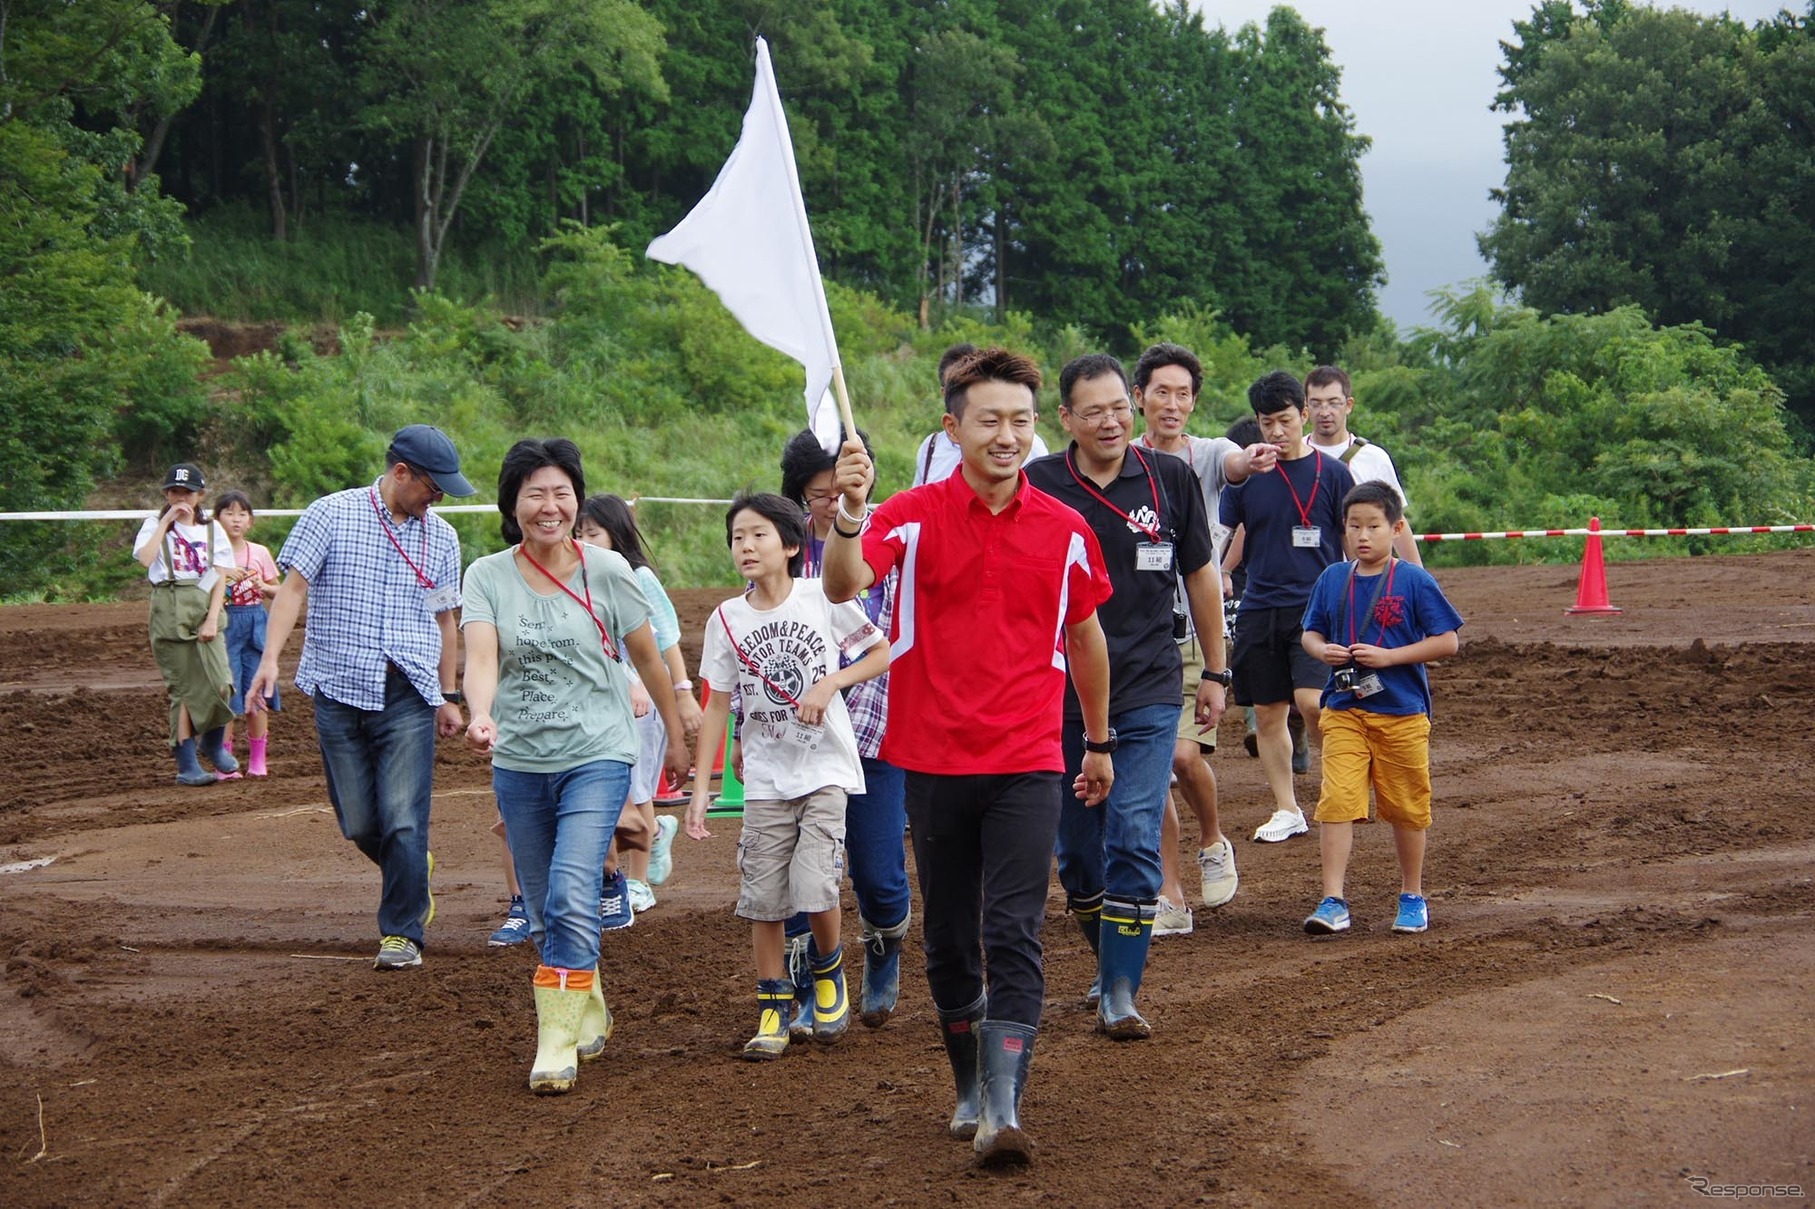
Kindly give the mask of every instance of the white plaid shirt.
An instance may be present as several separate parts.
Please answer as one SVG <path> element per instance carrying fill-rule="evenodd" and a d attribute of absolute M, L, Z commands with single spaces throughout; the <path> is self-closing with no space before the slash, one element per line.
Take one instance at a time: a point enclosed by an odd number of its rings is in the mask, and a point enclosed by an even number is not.
<path fill-rule="evenodd" d="M 387 664 L 395 664 L 430 705 L 443 705 L 438 670 L 442 647 L 439 627 L 426 602 L 430 591 L 452 589 L 446 608 L 459 608 L 460 550 L 458 537 L 449 523 L 431 513 L 423 520 L 410 517 L 395 525 L 377 492 L 377 481 L 371 487 L 346 490 L 320 498 L 307 508 L 284 543 L 278 561 L 283 569 L 301 574 L 308 583 L 305 641 L 294 683 L 307 696 L 323 694 L 344 705 L 376 712 L 384 707 Z M 434 587 L 425 587 L 404 557 L 405 553 Z"/>

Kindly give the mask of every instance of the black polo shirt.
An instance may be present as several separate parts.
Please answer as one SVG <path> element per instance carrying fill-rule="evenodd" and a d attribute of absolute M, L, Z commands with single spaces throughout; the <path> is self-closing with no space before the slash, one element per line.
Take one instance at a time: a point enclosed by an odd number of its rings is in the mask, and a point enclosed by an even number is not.
<path fill-rule="evenodd" d="M 1182 662 L 1174 636 L 1173 611 L 1178 579 L 1211 563 L 1214 549 L 1198 476 L 1185 460 L 1153 451 L 1128 448 L 1120 474 L 1105 488 L 1098 487 L 1076 464 L 1075 441 L 1069 449 L 1029 463 L 1024 469 L 1030 483 L 1076 510 L 1097 536 L 1115 593 L 1097 611 L 1109 648 L 1111 714 L 1155 704 L 1178 704 L 1181 700 Z M 1173 546 L 1172 568 L 1163 572 L 1137 569 L 1137 550 L 1154 539 L 1130 520 L 1152 529 Z M 1065 715 L 1074 720 L 1082 714 L 1075 692 L 1067 678 Z"/>

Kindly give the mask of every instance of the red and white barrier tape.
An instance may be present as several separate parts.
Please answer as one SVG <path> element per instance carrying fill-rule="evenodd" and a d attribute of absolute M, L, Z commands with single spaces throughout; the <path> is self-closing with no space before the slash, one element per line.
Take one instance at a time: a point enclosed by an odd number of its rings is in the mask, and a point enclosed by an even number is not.
<path fill-rule="evenodd" d="M 1575 528 L 1422 534 L 1414 536 L 1417 541 L 1433 543 L 1451 541 L 1589 536 L 1660 537 L 1677 536 L 1731 535 L 1815 532 L 1815 524 L 1789 524 L 1791 525 L 1639 529 Z"/>

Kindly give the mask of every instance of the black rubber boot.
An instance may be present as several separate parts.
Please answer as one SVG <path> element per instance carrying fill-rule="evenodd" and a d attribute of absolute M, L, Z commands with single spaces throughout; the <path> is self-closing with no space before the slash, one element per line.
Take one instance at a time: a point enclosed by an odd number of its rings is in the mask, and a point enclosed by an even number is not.
<path fill-rule="evenodd" d="M 1018 1116 L 1019 1103 L 1026 1084 L 1037 1031 L 1033 1026 L 985 1019 L 979 1027 L 979 1061 L 980 1075 L 979 1126 L 972 1145 L 982 1166 L 998 1166 L 1030 1163 L 1033 1144 L 1022 1128 Z"/>
<path fill-rule="evenodd" d="M 1067 895 L 1067 908 L 1094 954 L 1100 954 L 1101 915 L 1104 898 L 1104 894 L 1100 892 L 1087 899 L 1078 899 Z M 1093 1009 L 1097 1007 L 1101 996 L 1101 976 L 1093 978 L 1085 996 L 1086 1005 Z"/>
<path fill-rule="evenodd" d="M 983 1021 L 987 1008 L 987 997 L 980 996 L 972 1005 L 953 1012 L 939 1010 L 941 1033 L 954 1076 L 956 1091 L 956 1107 L 947 1129 L 952 1137 L 967 1140 L 974 1137 L 978 1129 L 980 1084 L 978 1027 Z"/>

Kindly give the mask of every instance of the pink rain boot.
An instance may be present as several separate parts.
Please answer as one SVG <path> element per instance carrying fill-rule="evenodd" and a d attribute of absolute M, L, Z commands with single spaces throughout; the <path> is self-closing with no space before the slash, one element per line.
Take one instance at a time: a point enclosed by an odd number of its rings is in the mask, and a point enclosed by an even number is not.
<path fill-rule="evenodd" d="M 255 777 L 264 777 L 268 775 L 266 756 L 267 738 L 249 738 L 249 760 L 247 770 L 248 775 Z"/>

